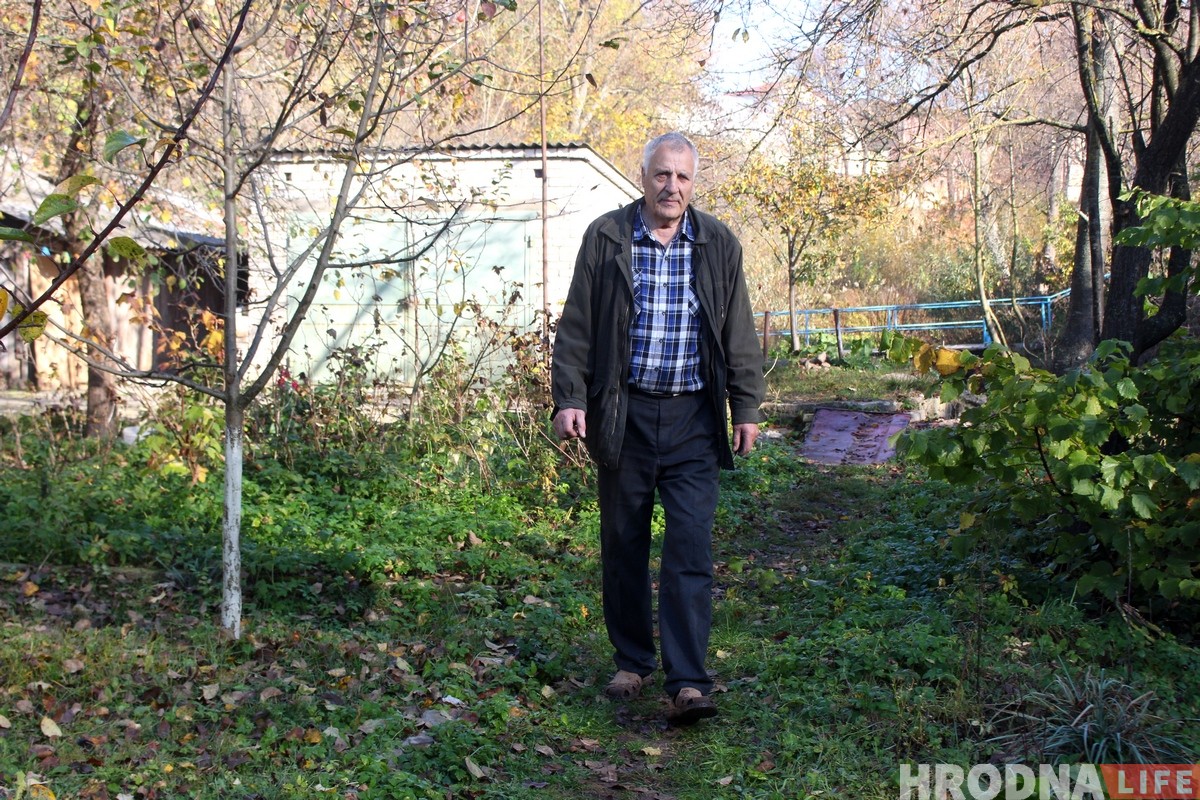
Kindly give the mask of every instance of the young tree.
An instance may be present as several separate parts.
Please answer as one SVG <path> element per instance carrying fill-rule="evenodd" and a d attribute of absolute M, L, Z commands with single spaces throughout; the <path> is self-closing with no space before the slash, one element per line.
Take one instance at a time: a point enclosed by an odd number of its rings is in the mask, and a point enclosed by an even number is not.
<path fill-rule="evenodd" d="M 821 285 L 831 276 L 843 237 L 858 224 L 882 211 L 889 195 L 889 187 L 884 179 L 868 175 L 848 175 L 835 164 L 828 163 L 829 152 L 814 152 L 808 145 L 798 142 L 791 152 L 753 154 L 742 169 L 721 183 L 715 194 L 735 212 L 741 226 L 760 230 L 765 235 L 776 265 L 786 277 L 791 344 L 794 351 L 800 351 L 800 336 L 797 315 L 799 305 L 798 290 L 802 284 Z"/>
<path fill-rule="evenodd" d="M 346 227 L 370 217 L 380 230 L 427 216 L 430 199 L 393 182 L 393 172 L 431 148 L 471 131 L 458 113 L 469 94 L 483 87 L 490 51 L 473 52 L 468 43 L 488 26 L 505 24 L 506 11 L 485 0 L 465 5 L 389 7 L 365 0 L 335 4 L 285 3 L 262 9 L 225 3 L 159 8 L 153 32 L 161 46 L 151 48 L 143 80 L 119 83 L 145 137 L 187 128 L 186 146 L 172 159 L 178 186 L 193 181 L 192 192 L 211 195 L 224 218 L 224 252 L 209 274 L 194 277 L 223 284 L 224 308 L 206 318 L 205 344 L 176 369 L 143 369 L 82 332 L 64 331 L 58 339 L 87 361 L 91 369 L 142 381 L 172 382 L 219 401 L 225 412 L 225 512 L 222 526 L 224 586 L 221 616 L 223 625 L 234 638 L 241 633 L 240 545 L 245 414 L 248 407 L 276 375 L 316 299 L 327 271 L 345 268 L 387 270 L 413 262 L 447 235 L 448 224 L 415 243 L 382 239 L 367 252 L 351 252 L 342 244 Z M 285 179 L 287 155 L 299 153 L 330 154 L 322 179 L 294 188 Z M 218 100 L 191 117 L 184 116 L 199 87 L 205 96 L 219 78 Z M 257 322 L 242 336 L 239 319 L 251 313 Z M 244 263 L 254 266 L 247 295 Z"/>

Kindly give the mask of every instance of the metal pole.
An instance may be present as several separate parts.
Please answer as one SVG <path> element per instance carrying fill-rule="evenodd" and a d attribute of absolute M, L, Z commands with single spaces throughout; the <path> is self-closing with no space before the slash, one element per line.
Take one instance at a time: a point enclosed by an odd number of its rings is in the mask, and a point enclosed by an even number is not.
<path fill-rule="evenodd" d="M 839 308 L 832 309 L 838 355 L 839 359 L 845 359 L 843 340 L 843 334 L 841 325 Z"/>
<path fill-rule="evenodd" d="M 548 166 L 546 120 L 546 94 L 545 85 L 543 7 L 543 0 L 538 0 L 538 41 L 539 79 L 539 123 L 541 154 L 541 211 L 543 322 L 542 327 L 543 350 L 547 367 L 550 362 L 550 344 L 549 340 L 550 322 L 550 279 L 548 221 Z"/>

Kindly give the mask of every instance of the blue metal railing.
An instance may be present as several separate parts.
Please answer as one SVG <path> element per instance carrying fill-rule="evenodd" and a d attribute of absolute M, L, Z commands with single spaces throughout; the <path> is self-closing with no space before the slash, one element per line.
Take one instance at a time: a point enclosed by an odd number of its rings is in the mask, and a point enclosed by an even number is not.
<path fill-rule="evenodd" d="M 991 343 L 991 337 L 979 299 L 933 303 L 865 306 L 840 308 L 798 309 L 795 314 L 801 323 L 797 327 L 807 346 L 814 335 L 839 333 L 845 335 L 880 332 L 890 330 L 901 332 L 976 329 L 981 330 L 983 347 Z M 1014 305 L 1034 308 L 1039 312 L 1042 330 L 1048 333 L 1053 322 L 1053 304 L 1071 293 L 1066 289 L 1050 295 L 1015 298 L 1000 298 L 989 300 L 989 305 L 997 312 Z M 771 326 L 767 332 L 773 337 L 790 335 L 789 311 L 758 312 L 755 317 L 784 320 L 780 327 Z M 964 309 L 978 309 L 979 317 L 966 319 L 928 319 L 906 322 L 903 318 L 910 313 L 916 316 L 935 316 Z M 848 316 L 864 314 L 878 318 L 879 323 L 846 325 L 839 322 Z M 828 317 L 829 321 L 826 325 L 814 326 L 814 318 Z"/>

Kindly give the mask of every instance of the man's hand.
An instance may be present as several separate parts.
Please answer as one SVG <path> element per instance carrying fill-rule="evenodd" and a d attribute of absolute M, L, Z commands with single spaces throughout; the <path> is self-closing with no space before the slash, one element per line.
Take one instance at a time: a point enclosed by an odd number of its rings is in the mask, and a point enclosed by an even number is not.
<path fill-rule="evenodd" d="M 586 437 L 586 431 L 585 412 L 580 409 L 560 409 L 551 422 L 555 433 L 560 440 L 566 440 Z"/>
<path fill-rule="evenodd" d="M 754 423 L 742 423 L 733 426 L 733 434 L 732 445 L 734 453 L 739 456 L 744 456 L 749 454 L 753 447 L 759 432 L 758 424 Z"/>

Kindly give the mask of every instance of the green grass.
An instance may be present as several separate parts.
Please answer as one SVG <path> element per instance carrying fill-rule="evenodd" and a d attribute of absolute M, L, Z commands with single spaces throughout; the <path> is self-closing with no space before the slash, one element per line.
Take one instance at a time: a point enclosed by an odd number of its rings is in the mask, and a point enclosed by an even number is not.
<path fill-rule="evenodd" d="M 563 467 L 570 490 L 544 497 L 535 480 L 478 487 L 465 480 L 434 481 L 437 462 L 360 459 L 294 471 L 256 460 L 245 528 L 251 563 L 244 638 L 230 643 L 217 628 L 211 549 L 219 522 L 219 474 L 203 484 L 144 482 L 132 457 L 60 467 L 93 474 L 91 500 L 67 488 L 39 504 L 37 470 L 9 471 L 5 509 L 38 510 L 59 525 L 121 497 L 137 498 L 136 507 L 89 522 L 87 538 L 35 520 L 1 547 L 0 592 L 0 797 L 15 797 L 18 775 L 34 775 L 59 797 L 654 798 L 892 798 L 903 761 L 974 764 L 1001 752 L 1018 761 L 1038 754 L 1015 751 L 1004 712 L 1045 697 L 1059 676 L 1117 675 L 1160 716 L 1197 717 L 1200 680 L 1194 643 L 1130 626 L 1117 617 L 1058 594 L 1036 568 L 977 554 L 958 559 L 945 544 L 958 516 L 952 489 L 900 465 L 846 468 L 805 465 L 786 436 L 765 444 L 725 478 L 714 544 L 718 593 L 711 650 L 722 716 L 689 729 L 667 728 L 659 676 L 635 702 L 611 703 L 598 691 L 612 669 L 600 611 L 593 482 Z M 1169 730 L 1194 755 L 1198 725 Z M 116 530 L 120 548 L 102 548 Z"/>
<path fill-rule="evenodd" d="M 885 362 L 874 361 L 868 366 L 853 368 L 834 366 L 805 369 L 788 359 L 768 360 L 768 402 L 785 404 L 795 402 L 814 404 L 843 402 L 892 401 L 907 409 L 922 401 L 925 391 L 936 382 L 932 376 L 913 374 L 896 365 Z"/>

